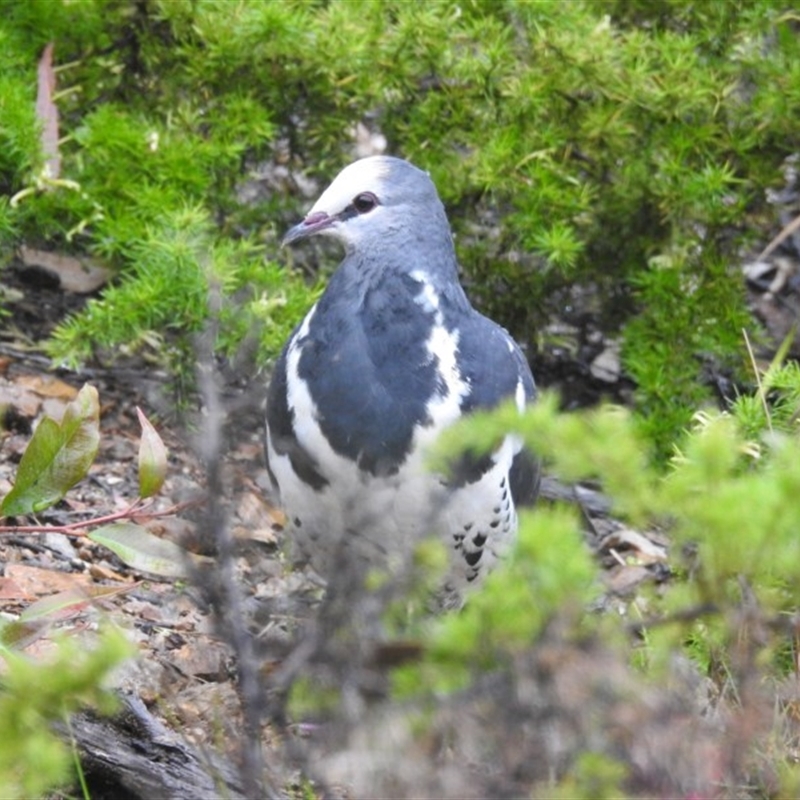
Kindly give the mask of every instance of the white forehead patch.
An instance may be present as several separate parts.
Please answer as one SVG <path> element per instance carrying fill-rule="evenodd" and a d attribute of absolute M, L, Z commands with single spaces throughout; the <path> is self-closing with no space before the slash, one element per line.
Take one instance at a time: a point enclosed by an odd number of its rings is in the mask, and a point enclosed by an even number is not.
<path fill-rule="evenodd" d="M 323 212 L 331 216 L 339 213 L 351 203 L 356 195 L 363 192 L 370 191 L 380 198 L 383 184 L 391 169 L 391 163 L 379 156 L 373 156 L 356 161 L 344 168 L 320 197 L 308 213 L 313 214 L 319 212 Z"/>

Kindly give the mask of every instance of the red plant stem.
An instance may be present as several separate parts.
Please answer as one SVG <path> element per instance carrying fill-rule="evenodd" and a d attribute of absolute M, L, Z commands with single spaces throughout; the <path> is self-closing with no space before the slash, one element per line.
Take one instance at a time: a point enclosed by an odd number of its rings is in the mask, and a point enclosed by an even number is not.
<path fill-rule="evenodd" d="M 0 526 L 0 535 L 7 533 L 19 534 L 24 533 L 61 533 L 68 536 L 83 537 L 87 535 L 86 531 L 82 529 L 110 523 L 122 519 L 145 515 L 149 520 L 178 513 L 188 507 L 198 504 L 198 500 L 192 500 L 174 505 L 162 511 L 154 511 L 143 514 L 150 503 L 139 498 L 124 510 L 100 517 L 63 525 L 9 526 Z"/>

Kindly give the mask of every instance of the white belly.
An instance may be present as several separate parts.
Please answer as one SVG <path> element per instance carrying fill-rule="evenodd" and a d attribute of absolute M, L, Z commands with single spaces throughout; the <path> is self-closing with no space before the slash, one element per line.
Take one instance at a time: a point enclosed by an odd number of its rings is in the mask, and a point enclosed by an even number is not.
<path fill-rule="evenodd" d="M 317 492 L 296 476 L 287 455 L 278 455 L 268 441 L 269 463 L 279 486 L 295 557 L 308 561 L 321 576 L 327 577 L 336 566 L 354 560 L 395 571 L 407 564 L 417 544 L 428 535 L 439 537 L 451 554 L 451 567 L 447 582 L 460 590 L 469 583 L 478 583 L 497 559 L 507 551 L 516 536 L 517 518 L 508 482 L 508 473 L 519 444 L 508 436 L 496 454 L 493 466 L 477 481 L 454 489 L 447 486 L 441 477 L 428 471 L 424 463 L 423 448 L 416 449 L 395 475 L 375 476 L 359 471 L 354 462 L 337 455 L 329 448 L 317 469 L 329 483 Z M 481 551 L 477 564 L 470 565 L 465 557 Z"/>

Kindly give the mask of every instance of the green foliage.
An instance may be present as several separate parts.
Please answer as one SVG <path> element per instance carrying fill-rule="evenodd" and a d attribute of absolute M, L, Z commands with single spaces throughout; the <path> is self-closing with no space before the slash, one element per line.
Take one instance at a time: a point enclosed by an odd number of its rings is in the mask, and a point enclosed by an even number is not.
<path fill-rule="evenodd" d="M 163 441 L 152 424 L 137 406 L 137 413 L 142 431 L 138 457 L 139 489 L 140 496 L 144 499 L 157 494 L 163 486 L 166 476 L 168 464 L 168 454 Z"/>
<path fill-rule="evenodd" d="M 67 406 L 62 421 L 58 423 L 48 416 L 42 420 L 21 459 L 13 489 L 7 494 L 0 505 L 0 515 L 9 516 L 29 514 L 43 510 L 59 501 L 72 486 L 85 476 L 97 453 L 99 445 L 99 402 L 96 389 L 86 384 L 74 401 Z"/>
<path fill-rule="evenodd" d="M 795 502 L 800 488 L 800 437 L 774 434 L 769 442 L 769 457 L 753 460 L 752 447 L 730 414 L 711 415 L 684 438 L 680 457 L 675 458 L 666 477 L 650 469 L 641 432 L 629 412 L 612 407 L 571 415 L 558 414 L 556 397 L 547 395 L 521 417 L 512 405 L 462 421 L 440 437 L 436 464 L 441 467 L 466 447 L 484 453 L 508 430 L 516 431 L 549 465 L 548 469 L 567 480 L 602 478 L 603 486 L 613 500 L 614 512 L 641 527 L 652 523 L 668 530 L 677 561 L 681 552 L 694 553 L 684 578 L 672 582 L 653 603 L 662 620 L 674 620 L 671 624 L 658 624 L 656 615 L 646 633 L 648 673 L 657 680 L 656 665 L 668 663 L 676 648 L 692 641 L 689 652 L 707 666 L 711 659 L 733 659 L 731 670 L 742 668 L 743 653 L 748 653 L 747 664 L 780 664 L 772 657 L 787 645 L 787 613 L 800 606 L 800 506 Z M 561 510 L 540 505 L 532 515 L 522 518 L 519 547 L 511 560 L 489 576 L 482 591 L 471 598 L 462 613 L 437 623 L 431 630 L 425 662 L 397 672 L 397 691 L 414 694 L 431 689 L 450 690 L 463 686 L 476 673 L 508 664 L 516 650 L 538 639 L 549 620 L 567 615 L 575 630 L 593 592 L 595 571 L 582 543 L 578 521 Z M 759 635 L 749 639 L 741 624 L 746 615 L 760 621 Z"/>
<path fill-rule="evenodd" d="M 692 428 L 696 433 L 722 419 L 730 419 L 736 427 L 740 439 L 742 453 L 754 461 L 770 459 L 775 451 L 779 451 L 787 437 L 796 439 L 800 424 L 800 367 L 793 361 L 783 362 L 792 340 L 792 334 L 782 344 L 769 367 L 762 372 L 754 362 L 753 369 L 757 372 L 753 379 L 758 388 L 754 394 L 739 395 L 730 406 L 729 411 L 720 415 L 697 411 L 692 418 Z M 677 461 L 684 457 L 679 447 L 675 447 Z"/>
<path fill-rule="evenodd" d="M 72 760 L 68 749 L 50 727 L 54 721 L 65 721 L 72 712 L 90 706 L 109 714 L 115 707 L 114 697 L 101 687 L 113 668 L 132 655 L 132 649 L 123 635 L 108 628 L 99 638 L 97 645 L 91 649 L 66 639 L 60 641 L 53 658 L 46 662 L 36 663 L 21 655 L 8 651 L 3 652 L 5 667 L 0 684 L 0 732 L 4 744 L 0 751 L 0 784 L 3 788 L 3 797 L 8 799 L 38 797 L 48 791 L 69 783 L 72 777 Z"/>
<path fill-rule="evenodd" d="M 704 267 L 692 256 L 683 252 L 651 259 L 648 271 L 641 274 L 634 281 L 643 306 L 641 312 L 627 326 L 623 356 L 627 367 L 639 385 L 638 408 L 643 417 L 642 428 L 663 455 L 667 454 L 679 431 L 687 426 L 694 412 L 707 398 L 707 388 L 698 380 L 704 361 L 723 351 L 732 354 L 743 348 L 742 330 L 749 324 L 749 319 L 741 302 L 742 288 L 738 282 L 727 279 L 727 267 L 723 262 L 711 263 L 712 254 L 706 253 Z"/>
<path fill-rule="evenodd" d="M 546 798 L 550 800 L 570 800 L 577 797 L 590 797 L 596 800 L 623 800 L 626 796 L 621 787 L 630 770 L 623 764 L 598 753 L 587 752 L 580 756 L 569 773 L 556 787 L 547 786 L 538 792 L 534 792 L 532 796 Z"/>
<path fill-rule="evenodd" d="M 95 388 L 87 383 L 66 408 L 61 423 L 46 416 L 39 424 L 21 459 L 13 487 L 0 502 L 0 518 L 28 515 L 46 510 L 62 499 L 71 488 L 88 474 L 99 449 L 99 398 Z M 168 577 L 184 577 L 189 554 L 179 545 L 156 536 L 136 522 L 118 522 L 134 515 L 138 517 L 145 515 L 144 501 L 160 490 L 166 477 L 167 453 L 162 440 L 145 415 L 137 409 L 143 432 L 139 455 L 139 495 L 126 510 L 96 519 L 53 528 L 41 527 L 42 531 L 55 530 L 74 532 L 79 529 L 95 527 L 86 537 L 108 548 L 134 569 Z"/>
<path fill-rule="evenodd" d="M 480 592 L 474 594 L 461 613 L 448 615 L 435 623 L 429 633 L 429 648 L 422 664 L 398 669 L 393 677 L 397 695 L 417 694 L 422 686 L 427 691 L 452 691 L 464 687 L 475 674 L 506 664 L 513 653 L 526 647 L 540 635 L 544 627 L 557 612 L 578 615 L 598 589 L 594 584 L 596 569 L 582 543 L 579 523 L 575 516 L 560 509 L 542 508 L 522 521 L 518 544 L 511 558 L 488 576 Z"/>
<path fill-rule="evenodd" d="M 778 357 L 761 378 L 758 392 L 754 395 L 742 395 L 732 404 L 731 412 L 744 436 L 757 440 L 763 440 L 767 434 L 777 432 L 796 436 L 800 422 L 800 366 L 792 361 L 782 364 Z"/>
<path fill-rule="evenodd" d="M 129 522 L 118 522 L 97 528 L 87 534 L 87 538 L 109 549 L 129 566 L 138 571 L 171 578 L 185 578 L 187 573 L 186 562 L 189 556 L 186 550 L 170 540 L 158 537 L 151 533 L 141 525 Z"/>
<path fill-rule="evenodd" d="M 612 406 L 570 415 L 559 414 L 557 399 L 547 394 L 521 417 L 512 405 L 464 421 L 442 435 L 433 464 L 441 469 L 466 449 L 488 452 L 502 435 L 513 430 L 546 459 L 548 471 L 568 480 L 601 478 L 616 513 L 641 529 L 652 524 L 669 534 L 676 577 L 652 590 L 640 587 L 626 614 L 596 614 L 592 601 L 604 588 L 582 540 L 579 521 L 573 514 L 541 502 L 532 514 L 522 516 L 518 550 L 492 573 L 459 613 L 432 620 L 421 637 L 421 660 L 393 670 L 393 698 L 412 710 L 416 748 L 464 720 L 465 729 L 477 719 L 477 751 L 484 747 L 500 773 L 509 766 L 497 753 L 517 748 L 523 759 L 551 745 L 570 753 L 536 778 L 520 777 L 515 797 L 626 797 L 690 792 L 676 788 L 685 785 L 748 785 L 746 796 L 792 795 L 799 776 L 794 757 L 797 729 L 791 706 L 771 724 L 773 699 L 763 689 L 796 674 L 796 610 L 800 604 L 800 508 L 795 500 L 800 489 L 800 437 L 779 432 L 764 436 L 757 452 L 731 414 L 708 414 L 686 434 L 666 476 L 650 466 L 641 428 L 631 413 Z M 654 750 L 682 741 L 693 714 L 702 714 L 691 697 L 703 675 L 725 695 L 725 700 L 702 697 L 732 719 L 708 732 L 723 753 L 738 747 L 735 762 L 697 776 L 697 761 L 666 758 L 654 772 L 639 759 L 638 731 Z M 532 739 L 527 734 L 543 726 L 559 733 Z M 657 774 L 667 763 L 671 791 Z M 705 746 L 692 733 L 686 746 Z M 749 766 L 757 758 L 764 769 Z"/>
<path fill-rule="evenodd" d="M 217 319 L 219 331 L 218 349 L 230 355 L 257 325 L 262 329 L 261 354 L 274 354 L 315 294 L 298 279 L 288 275 L 276 265 L 263 262 L 263 250 L 250 239 L 230 240 L 216 238 L 205 212 L 198 209 L 182 209 L 164 215 L 140 231 L 140 238 L 128 240 L 125 255 L 133 278 L 109 287 L 100 299 L 91 300 L 81 315 L 70 319 L 57 330 L 48 348 L 55 360 L 71 363 L 86 359 L 100 347 L 102 353 L 122 343 L 132 346 L 150 343 L 152 350 L 168 349 L 170 337 L 199 332 L 211 313 Z M 209 296 L 215 294 L 218 301 L 211 312 Z M 110 237 L 114 247 L 120 247 L 120 237 Z"/>
<path fill-rule="evenodd" d="M 179 364 L 179 348 L 173 350 L 168 343 L 199 330 L 209 315 L 209 294 L 218 291 L 224 300 L 214 312 L 218 318 L 219 349 L 231 354 L 245 337 L 263 329 L 262 354 L 273 355 L 315 295 L 299 279 L 264 262 L 264 246 L 256 244 L 255 232 L 242 235 L 235 195 L 245 159 L 258 159 L 275 134 L 266 106 L 244 89 L 230 86 L 217 98 L 187 83 L 179 48 L 171 49 L 172 40 L 159 13 L 150 14 L 138 4 L 93 2 L 79 4 L 36 2 L 11 8 L 4 24 L 15 34 L 16 72 L 7 74 L 18 81 L 0 97 L 16 113 L 3 116 L 3 154 L 11 163 L 0 162 L 0 179 L 8 179 L 8 192 L 18 194 L 11 208 L 1 207 L 0 228 L 15 236 L 92 253 L 122 272 L 123 280 L 112 285 L 80 315 L 61 325 L 48 349 L 57 361 L 74 364 L 115 347 L 149 345 L 156 355 Z M 60 74 L 63 172 L 71 181 L 42 184 L 36 170 L 36 136 L 32 105 L 37 51 L 50 38 L 57 39 L 57 59 L 71 65 Z M 216 16 L 229 16 L 220 6 Z M 175 82 L 160 79 L 169 73 Z M 23 190 L 22 180 L 33 186 Z"/>
<path fill-rule="evenodd" d="M 697 603 L 724 603 L 732 582 L 744 580 L 768 607 L 774 607 L 778 598 L 772 593 L 777 586 L 786 587 L 785 602 L 788 606 L 800 606 L 800 542 L 796 534 L 800 513 L 794 500 L 800 487 L 800 444 L 797 439 L 784 438 L 774 443 L 770 459 L 759 469 L 750 468 L 743 456 L 744 443 L 731 418 L 721 415 L 686 440 L 684 454 L 663 486 L 662 507 L 674 518 L 674 535 L 677 542 L 696 543 L 703 573 L 694 583 Z"/>
<path fill-rule="evenodd" d="M 19 48 L 18 35 L 0 26 L 0 193 L 8 196 L 19 188 L 23 179 L 34 167 L 38 161 L 38 140 L 36 136 L 35 111 L 34 106 L 36 84 L 33 80 L 32 63 L 28 63 Z M 3 204 L 3 217 L 10 216 L 6 199 Z M 4 223 L 0 229 L 0 233 L 5 233 L 8 227 Z"/>
<path fill-rule="evenodd" d="M 307 716 L 311 716 L 323 714 L 336 708 L 340 699 L 338 692 L 301 675 L 292 685 L 289 707 L 292 715 L 295 719 L 302 719 Z"/>
<path fill-rule="evenodd" d="M 346 134 L 359 121 L 382 130 L 392 151 L 429 168 L 450 209 L 471 291 L 484 307 L 522 337 L 533 340 L 541 318 L 559 310 L 565 287 L 585 287 L 605 316 L 605 325 L 623 332 L 625 365 L 637 381 L 646 430 L 662 453 L 706 392 L 698 386 L 708 357 L 740 366 L 742 347 L 736 336 L 745 316 L 738 274 L 728 268 L 740 251 L 743 231 L 764 217 L 765 188 L 778 182 L 780 161 L 799 147 L 800 47 L 795 17 L 781 3 L 751 0 L 705 3 L 576 0 L 568 3 L 491 2 L 277 2 L 34 0 L 28 3 L 4 2 L 0 34 L 0 183 L 11 195 L 27 190 L 14 208 L 0 205 L 0 231 L 11 236 L 89 251 L 120 271 L 121 281 L 58 331 L 52 353 L 70 363 L 86 359 L 93 349 L 146 342 L 168 328 L 171 339 L 197 330 L 210 313 L 204 301 L 213 278 L 196 260 L 200 253 L 224 269 L 220 348 L 230 353 L 250 330 L 267 327 L 262 353 L 271 355 L 314 294 L 268 262 L 259 275 L 260 237 L 270 240 L 300 213 L 298 205 L 274 188 L 258 205 L 243 203 L 240 188 L 248 170 L 288 151 L 292 164 L 326 181 L 352 156 Z M 56 40 L 62 129 L 63 186 L 43 190 L 32 107 L 36 60 L 45 42 Z M 231 310 L 234 297 L 246 307 L 244 316 Z M 273 315 L 283 301 L 292 313 Z"/>

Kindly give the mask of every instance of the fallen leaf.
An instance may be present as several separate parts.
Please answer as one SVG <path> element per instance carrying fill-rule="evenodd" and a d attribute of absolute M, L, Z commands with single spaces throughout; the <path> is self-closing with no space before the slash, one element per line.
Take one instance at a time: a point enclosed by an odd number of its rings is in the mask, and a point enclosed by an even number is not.
<path fill-rule="evenodd" d="M 223 680 L 227 670 L 228 651 L 224 645 L 212 642 L 205 642 L 201 645 L 194 641 L 190 644 L 186 644 L 174 651 L 170 656 L 171 663 L 184 674 L 201 678 L 205 680 L 216 681 Z"/>
<path fill-rule="evenodd" d="M 45 47 L 38 65 L 38 82 L 36 104 L 36 116 L 41 125 L 41 150 L 45 158 L 45 166 L 48 177 L 55 179 L 59 177 L 60 173 L 59 134 L 59 119 L 58 110 L 53 99 L 56 88 L 56 76 L 53 67 L 54 42 L 50 42 Z"/>
<path fill-rule="evenodd" d="M 17 378 L 16 383 L 29 389 L 42 397 L 59 399 L 69 401 L 73 400 L 78 395 L 78 389 L 71 385 L 53 376 L 45 375 L 24 375 Z"/>
<path fill-rule="evenodd" d="M 57 277 L 63 290 L 79 294 L 87 294 L 95 291 L 107 283 L 110 272 L 91 258 L 80 258 L 70 255 L 34 249 L 24 245 L 19 248 L 19 257 L 25 266 L 43 269 Z"/>
<path fill-rule="evenodd" d="M 256 530 L 274 526 L 280 528 L 284 527 L 286 520 L 285 515 L 282 510 L 264 500 L 263 498 L 254 492 L 244 492 L 241 496 L 236 509 L 236 513 L 243 526 L 252 528 Z M 258 538 L 255 534 L 252 538 Z"/>
<path fill-rule="evenodd" d="M 5 577 L 12 580 L 29 596 L 48 595 L 57 592 L 83 587 L 88 587 L 91 583 L 91 577 L 84 573 L 70 573 L 19 564 L 7 564 L 5 568 Z"/>
<path fill-rule="evenodd" d="M 125 522 L 107 525 L 92 531 L 87 535 L 88 539 L 107 548 L 113 552 L 129 566 L 139 571 L 165 577 L 187 577 L 186 559 L 192 557 L 187 551 L 170 541 L 158 538 L 141 526 L 134 523 Z"/>
<path fill-rule="evenodd" d="M 12 407 L 19 416 L 30 420 L 35 418 L 38 414 L 42 404 L 42 397 L 18 381 L 12 382 L 0 378 L 0 406 Z"/>
<path fill-rule="evenodd" d="M 656 562 L 666 562 L 667 558 L 666 548 L 653 542 L 641 533 L 628 528 L 621 528 L 605 536 L 598 549 L 602 552 L 608 552 L 612 550 L 622 550 L 629 549 L 637 551 L 636 560 L 641 564 L 648 564 Z"/>
<path fill-rule="evenodd" d="M 610 342 L 602 352 L 597 355 L 591 363 L 589 369 L 592 376 L 597 379 L 608 383 L 612 383 L 619 380 L 621 373 L 621 366 L 620 355 L 621 347 L 618 342 Z"/>
<path fill-rule="evenodd" d="M 12 579 L 8 577 L 0 577 L 0 600 L 28 600 L 32 597 L 26 592 Z"/>
<path fill-rule="evenodd" d="M 89 569 L 89 574 L 96 580 L 116 581 L 129 583 L 130 579 L 122 575 L 110 568 L 99 564 L 90 564 Z"/>
<path fill-rule="evenodd" d="M 130 590 L 131 586 L 75 586 L 47 596 L 34 603 L 24 610 L 18 619 L 5 624 L 0 631 L 0 643 L 6 646 L 23 649 L 45 636 L 52 628 L 55 623 L 78 616 L 97 600 L 101 600 Z"/>
<path fill-rule="evenodd" d="M 626 565 L 619 566 L 607 571 L 605 575 L 605 581 L 611 591 L 618 595 L 626 595 L 631 593 L 644 581 L 652 578 L 652 574 L 646 567 L 638 565 Z"/>
<path fill-rule="evenodd" d="M 264 544 L 273 545 L 277 543 L 277 537 L 274 529 L 262 527 L 254 528 L 248 526 L 238 525 L 233 527 L 232 531 L 232 535 L 237 539 L 245 541 L 257 541 Z"/>

